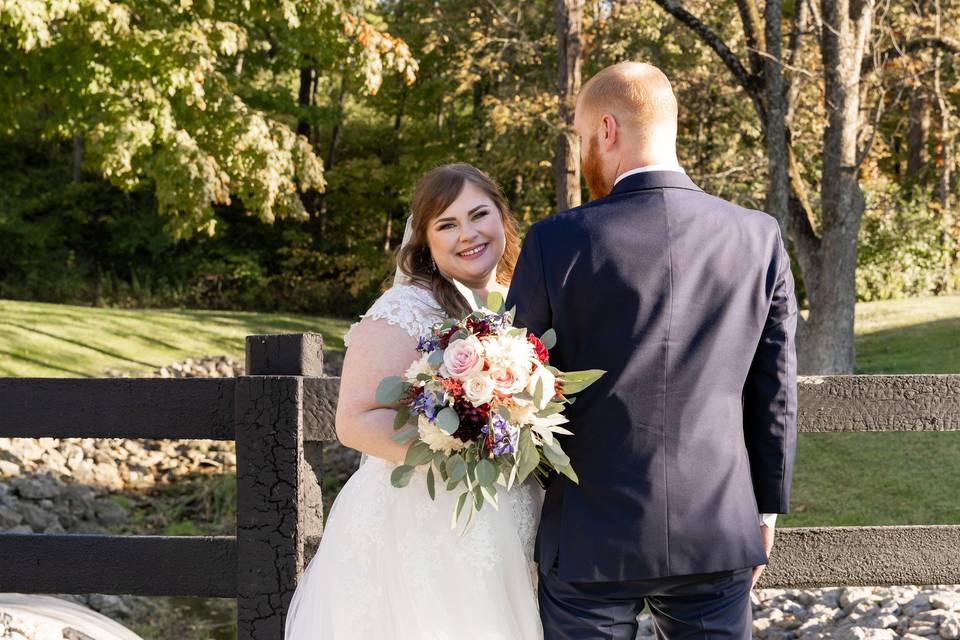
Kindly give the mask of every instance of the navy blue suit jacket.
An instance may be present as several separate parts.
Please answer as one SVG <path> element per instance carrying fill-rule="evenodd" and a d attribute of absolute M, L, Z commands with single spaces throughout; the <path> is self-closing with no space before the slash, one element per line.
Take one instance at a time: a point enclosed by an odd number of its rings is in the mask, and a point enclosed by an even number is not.
<path fill-rule="evenodd" d="M 618 182 L 610 195 L 535 223 L 526 236 L 507 299 L 507 308 L 516 307 L 516 324 L 539 334 L 554 327 L 559 341 L 551 353 L 551 363 L 561 370 L 604 369 L 608 374 L 581 393 L 567 411 L 573 436 L 560 436 L 580 483 L 558 476 L 548 484 L 537 541 L 537 560 L 544 573 L 557 561 L 559 578 L 569 581 L 625 581 L 722 571 L 767 563 L 757 514 L 787 512 L 796 440 L 796 360 L 794 339 L 798 312 L 789 260 L 776 220 L 763 212 L 748 210 L 704 193 L 682 172 L 656 171 L 631 175 Z"/>

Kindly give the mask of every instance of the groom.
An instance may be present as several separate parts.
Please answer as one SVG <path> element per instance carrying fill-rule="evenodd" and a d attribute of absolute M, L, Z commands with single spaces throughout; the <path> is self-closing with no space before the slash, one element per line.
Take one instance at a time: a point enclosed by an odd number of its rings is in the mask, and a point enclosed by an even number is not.
<path fill-rule="evenodd" d="M 685 174 L 676 157 L 677 104 L 669 82 L 660 70 L 648 64 L 622 63 L 604 69 L 584 85 L 577 102 L 574 129 L 581 139 L 583 173 L 593 201 L 535 224 L 528 233 L 512 281 L 506 308 L 516 307 L 516 323 L 540 334 L 553 327 L 559 337 L 550 362 L 561 370 L 602 369 L 608 373 L 579 395 L 567 412 L 574 435 L 562 441 L 580 484 L 558 475 L 548 485 L 537 541 L 540 609 L 546 640 L 634 639 L 643 604 L 648 604 L 660 638 L 751 638 L 750 592 L 773 546 L 775 514 L 788 510 L 796 437 L 796 362 L 794 340 L 798 312 L 790 263 L 777 221 L 765 213 L 742 208 L 703 192 Z"/>

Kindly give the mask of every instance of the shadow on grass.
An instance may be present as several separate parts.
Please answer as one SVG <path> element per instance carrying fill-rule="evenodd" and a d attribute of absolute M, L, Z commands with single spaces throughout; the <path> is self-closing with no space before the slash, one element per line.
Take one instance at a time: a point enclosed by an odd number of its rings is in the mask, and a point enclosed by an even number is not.
<path fill-rule="evenodd" d="M 88 344 L 80 341 L 62 336 L 33 327 L 30 327 L 6 321 L 0 321 L 0 324 L 11 326 L 29 333 L 33 333 L 71 344 L 78 347 L 94 351 L 113 358 L 134 364 L 154 368 L 160 366 L 152 363 L 134 359 L 117 352 Z"/>
<path fill-rule="evenodd" d="M 95 377 L 85 372 L 67 368 L 42 360 L 7 351 L 0 350 L 0 355 L 24 362 L 60 371 L 84 378 L 91 378 Z"/>
<path fill-rule="evenodd" d="M 859 335 L 856 341 L 857 360 L 856 373 L 873 374 L 929 374 L 960 373 L 960 318 L 950 318 L 887 329 Z"/>

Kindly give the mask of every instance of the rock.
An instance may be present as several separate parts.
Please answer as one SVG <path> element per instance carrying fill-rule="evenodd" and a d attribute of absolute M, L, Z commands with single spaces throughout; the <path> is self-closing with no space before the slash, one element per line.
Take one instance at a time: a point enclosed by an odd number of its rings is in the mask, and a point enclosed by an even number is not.
<path fill-rule="evenodd" d="M 110 500 L 101 499 L 94 501 L 94 510 L 96 517 L 102 525 L 107 527 L 123 525 L 129 523 L 129 515 L 126 509 L 120 505 Z"/>
<path fill-rule="evenodd" d="M 29 499 L 38 500 L 46 498 L 57 498 L 60 494 L 60 490 L 54 478 L 47 475 L 34 477 L 22 476 L 11 479 L 11 483 L 17 491 L 21 497 Z"/>
<path fill-rule="evenodd" d="M 939 629 L 939 636 L 945 640 L 957 640 L 960 636 L 960 620 L 955 616 L 950 617 L 941 622 Z"/>
<path fill-rule="evenodd" d="M 109 617 L 129 617 L 132 612 L 130 608 L 122 598 L 116 595 L 102 594 L 90 594 L 88 601 L 90 607 L 95 610 Z"/>
<path fill-rule="evenodd" d="M 960 594 L 953 592 L 940 591 L 931 595 L 929 600 L 933 608 L 951 611 L 960 610 Z"/>
<path fill-rule="evenodd" d="M 18 476 L 21 472 L 21 466 L 7 460 L 0 459 L 0 475 L 10 477 Z"/>
<path fill-rule="evenodd" d="M 19 512 L 8 506 L 0 504 L 0 530 L 7 530 L 18 525 L 23 521 L 23 517 Z"/>
<path fill-rule="evenodd" d="M 21 502 L 19 508 L 20 513 L 23 517 L 25 523 L 31 527 L 36 532 L 41 532 L 51 524 L 56 521 L 56 516 L 33 504 L 28 502 Z"/>
<path fill-rule="evenodd" d="M 842 590 L 839 597 L 839 601 L 841 606 L 844 610 L 849 612 L 850 608 L 858 602 L 864 600 L 868 600 L 872 603 L 875 597 L 872 589 L 860 587 L 847 587 Z"/>
<path fill-rule="evenodd" d="M 848 628 L 836 637 L 842 640 L 894 640 L 898 637 L 895 632 L 889 629 L 885 629 L 867 628 L 859 626 L 854 626 Z"/>

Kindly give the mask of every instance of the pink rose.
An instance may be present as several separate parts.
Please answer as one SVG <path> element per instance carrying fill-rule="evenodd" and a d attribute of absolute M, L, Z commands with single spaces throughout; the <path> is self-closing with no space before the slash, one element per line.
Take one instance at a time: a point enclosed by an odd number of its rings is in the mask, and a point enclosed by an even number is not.
<path fill-rule="evenodd" d="M 451 342 L 445 350 L 443 356 L 444 367 L 449 376 L 462 380 L 466 380 L 482 371 L 484 366 L 483 347 L 477 336 L 471 335 L 469 337 Z"/>
<path fill-rule="evenodd" d="M 519 393 L 525 389 L 529 380 L 529 374 L 522 370 L 516 371 L 507 367 L 497 367 L 488 372 L 494 383 L 494 388 L 496 392 L 504 396 L 510 396 Z"/>

